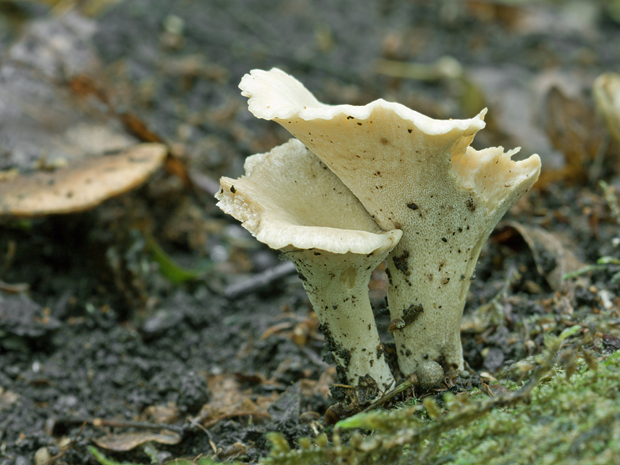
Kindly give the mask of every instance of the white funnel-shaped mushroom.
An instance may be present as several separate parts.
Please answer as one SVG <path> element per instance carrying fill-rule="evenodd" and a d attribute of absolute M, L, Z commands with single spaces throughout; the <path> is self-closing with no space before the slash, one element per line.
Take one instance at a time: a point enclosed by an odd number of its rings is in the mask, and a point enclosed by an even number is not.
<path fill-rule="evenodd" d="M 378 100 L 364 106 L 321 104 L 299 81 L 277 69 L 269 71 L 254 70 L 243 78 L 240 85 L 244 96 L 249 97 L 249 109 L 257 117 L 277 121 L 306 145 L 343 181 L 384 230 L 401 229 L 403 237 L 388 259 L 388 296 L 400 369 L 404 375 L 415 373 L 420 378 L 440 378 L 441 372 L 463 368 L 460 334 L 460 322 L 472 274 L 482 246 L 501 217 L 535 183 L 540 171 L 540 159 L 536 154 L 524 161 L 512 162 L 511 157 L 516 151 L 505 153 L 501 147 L 477 151 L 469 146 L 475 134 L 484 127 L 484 111 L 474 118 L 465 120 L 434 120 L 399 104 Z"/>
<path fill-rule="evenodd" d="M 220 191 L 216 196 L 220 208 L 237 219 L 260 241 L 275 249 L 281 250 L 295 264 L 311 302 L 320 320 L 323 332 L 336 361 L 339 373 L 350 385 L 358 386 L 359 378 L 370 375 L 382 390 L 394 382 L 384 355 L 368 296 L 368 285 L 371 273 L 393 248 L 401 237 L 401 231 L 383 232 L 358 200 L 332 172 L 298 140 L 292 139 L 268 153 L 253 155 L 247 159 L 245 165 L 246 175 L 238 179 L 222 178 Z"/>

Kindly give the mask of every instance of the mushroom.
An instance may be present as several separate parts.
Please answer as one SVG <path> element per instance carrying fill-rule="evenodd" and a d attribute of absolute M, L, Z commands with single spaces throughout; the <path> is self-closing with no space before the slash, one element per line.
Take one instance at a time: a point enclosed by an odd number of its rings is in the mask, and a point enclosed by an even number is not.
<path fill-rule="evenodd" d="M 90 209 L 110 198 L 129 191 L 142 184 L 163 164 L 167 155 L 166 145 L 152 143 L 136 144 L 136 145 L 119 153 L 102 155 L 73 161 L 71 166 L 63 167 L 53 171 L 42 171 L 20 175 L 16 172 L 12 176 L 9 171 L 5 179 L 0 178 L 0 216 L 32 216 L 73 213 Z"/>
<path fill-rule="evenodd" d="M 620 142 L 620 75 L 616 73 L 604 73 L 597 78 L 594 82 L 593 89 L 593 95 L 599 112 L 602 116 L 612 137 L 618 142 Z"/>
<path fill-rule="evenodd" d="M 221 178 L 221 191 L 216 195 L 219 208 L 242 222 L 242 226 L 252 233 L 258 240 L 281 252 L 295 264 L 311 303 L 318 317 L 329 348 L 335 359 L 340 378 L 357 387 L 360 377 L 371 376 L 380 388 L 385 389 L 394 381 L 383 352 L 368 295 L 368 285 L 371 273 L 393 248 L 401 237 L 401 230 L 382 231 L 358 200 L 332 172 L 297 139 L 291 140 L 267 153 L 254 155 L 246 159 L 245 166 L 246 175 L 238 179 Z"/>
<path fill-rule="evenodd" d="M 114 111 L 99 79 L 103 74 L 103 66 L 90 39 L 96 28 L 93 22 L 73 13 L 35 21 L 25 28 L 23 35 L 9 50 L 0 66 L 0 216 L 29 216 L 72 213 L 92 208 L 109 198 L 126 192 L 142 184 L 165 162 L 168 150 L 163 144 L 142 144 L 125 130 Z"/>
<path fill-rule="evenodd" d="M 511 157 L 518 149 L 505 153 L 501 147 L 476 150 L 469 146 L 477 132 L 484 127 L 485 110 L 470 120 L 435 120 L 399 104 L 378 100 L 363 106 L 321 104 L 300 82 L 275 67 L 272 71 L 255 70 L 244 76 L 240 84 L 242 95 L 249 97 L 249 109 L 257 117 L 278 122 L 302 142 L 333 171 L 361 202 L 383 230 L 401 229 L 404 235 L 387 259 L 388 299 L 400 370 L 404 375 L 415 374 L 426 385 L 441 378 L 437 373 L 463 369 L 460 323 L 470 282 L 482 246 L 501 217 L 537 180 L 540 170 L 540 159 L 536 154 L 523 161 L 512 161 Z"/>

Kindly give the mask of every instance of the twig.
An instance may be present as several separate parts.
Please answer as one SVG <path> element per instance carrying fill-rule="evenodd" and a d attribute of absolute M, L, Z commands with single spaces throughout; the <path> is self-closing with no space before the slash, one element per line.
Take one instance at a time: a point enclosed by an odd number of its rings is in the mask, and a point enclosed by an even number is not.
<path fill-rule="evenodd" d="M 414 387 L 417 382 L 417 378 L 413 375 L 412 375 L 399 385 L 395 387 L 392 391 L 388 392 L 372 403 L 361 412 L 364 413 L 377 408 L 393 398 L 397 395 L 409 389 Z"/>
<path fill-rule="evenodd" d="M 209 428 L 213 426 L 223 420 L 237 417 L 241 417 L 248 416 L 254 418 L 270 418 L 270 414 L 266 412 L 246 411 L 238 411 L 220 415 L 205 423 L 204 427 Z"/>
<path fill-rule="evenodd" d="M 40 464 L 41 465 L 49 465 L 66 454 L 66 452 L 74 447 L 76 442 L 83 432 L 87 423 L 83 421 L 80 431 L 76 435 L 64 449 L 59 453 L 51 457 Z"/>
<path fill-rule="evenodd" d="M 223 294 L 228 299 L 233 300 L 244 295 L 266 287 L 278 280 L 284 277 L 292 274 L 296 271 L 293 263 L 288 261 L 270 268 L 251 277 L 246 280 L 228 285 L 224 289 Z"/>
<path fill-rule="evenodd" d="M 208 439 L 210 445 L 214 453 L 217 453 L 217 448 L 213 440 L 211 433 L 203 425 L 199 423 L 197 419 L 193 418 L 189 418 L 189 429 L 192 430 L 198 429 L 205 433 Z"/>
<path fill-rule="evenodd" d="M 2 281 L 0 281 L 0 291 L 8 293 L 14 293 L 16 294 L 20 293 L 27 292 L 29 288 L 29 284 L 25 283 L 10 284 Z"/>
<path fill-rule="evenodd" d="M 424 81 L 438 81 L 444 79 L 457 79 L 463 77 L 463 66 L 453 57 L 446 56 L 440 58 L 435 62 L 430 64 L 412 63 L 383 59 L 378 60 L 375 66 L 378 74 L 394 77 L 401 78 Z"/>
<path fill-rule="evenodd" d="M 127 421 L 109 420 L 98 418 L 70 417 L 62 417 L 55 420 L 55 424 L 70 424 L 81 423 L 96 426 L 105 426 L 123 428 L 149 429 L 156 430 L 167 429 L 178 433 L 182 435 L 186 432 L 186 427 L 182 426 L 167 424 L 159 424 L 144 422 Z"/>
<path fill-rule="evenodd" d="M 205 431 L 221 421 L 227 419 L 238 417 L 249 416 L 253 418 L 271 418 L 268 412 L 249 411 L 243 411 L 243 410 L 220 414 L 209 420 L 203 425 L 203 423 L 213 413 L 207 409 L 203 411 L 199 416 L 189 419 L 189 430 L 195 430 L 199 429 Z"/>

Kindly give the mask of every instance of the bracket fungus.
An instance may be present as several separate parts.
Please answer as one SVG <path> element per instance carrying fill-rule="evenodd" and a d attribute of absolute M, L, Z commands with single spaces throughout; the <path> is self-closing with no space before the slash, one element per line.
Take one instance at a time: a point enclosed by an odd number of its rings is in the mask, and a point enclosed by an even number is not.
<path fill-rule="evenodd" d="M 256 117 L 278 122 L 308 147 L 357 197 L 383 230 L 402 229 L 402 239 L 389 255 L 387 263 L 389 304 L 400 370 L 404 375 L 415 374 L 427 385 L 439 380 L 443 373 L 463 369 L 460 324 L 470 281 L 482 246 L 501 217 L 536 181 L 540 172 L 540 159 L 536 154 L 521 162 L 510 159 L 519 149 L 506 152 L 500 146 L 477 151 L 469 146 L 475 135 L 484 125 L 485 110 L 470 120 L 435 120 L 399 104 L 378 100 L 363 106 L 322 104 L 297 79 L 275 68 L 270 71 L 255 70 L 244 76 L 240 84 L 242 95 L 249 97 L 249 109 Z"/>
<path fill-rule="evenodd" d="M 268 153 L 249 156 L 245 163 L 246 175 L 238 179 L 222 178 L 220 191 L 216 196 L 220 208 L 237 219 L 260 241 L 272 248 L 279 250 L 295 264 L 309 298 L 320 320 L 323 332 L 336 362 L 339 372 L 349 384 L 358 385 L 360 377 L 370 375 L 382 390 L 394 382 L 385 357 L 368 296 L 368 285 L 371 273 L 393 248 L 401 237 L 401 230 L 382 231 L 357 199 L 333 173 L 298 140 L 292 139 Z"/>

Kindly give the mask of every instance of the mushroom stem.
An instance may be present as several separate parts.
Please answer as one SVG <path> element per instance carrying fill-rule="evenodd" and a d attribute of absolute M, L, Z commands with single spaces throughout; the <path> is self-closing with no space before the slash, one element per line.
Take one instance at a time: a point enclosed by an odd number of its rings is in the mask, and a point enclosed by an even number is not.
<path fill-rule="evenodd" d="M 407 173 L 412 184 L 398 206 L 390 210 L 388 219 L 378 211 L 377 220 L 380 225 L 399 222 L 404 236 L 388 258 L 388 301 L 392 318 L 404 321 L 394 332 L 400 369 L 404 373 L 419 373 L 431 361 L 439 363 L 445 371 L 462 370 L 463 366 L 460 326 L 467 295 L 478 258 L 482 248 L 495 226 L 506 212 L 537 180 L 540 169 L 540 160 L 537 155 L 516 163 L 511 157 L 518 149 L 505 153 L 501 147 L 478 151 L 468 146 L 473 136 L 462 135 L 447 151 L 437 151 L 432 157 L 442 158 L 448 161 L 448 170 L 440 174 L 445 178 L 441 184 L 432 178 L 432 170 Z M 432 136 L 427 136 L 428 147 L 433 145 Z"/>
<path fill-rule="evenodd" d="M 386 257 L 394 244 L 389 243 L 360 259 L 360 255 L 351 253 L 337 254 L 314 249 L 306 250 L 283 250 L 284 254 L 294 262 L 309 298 L 321 324 L 320 328 L 326 340 L 328 347 L 335 359 L 339 378 L 356 387 L 361 377 L 369 374 L 381 389 L 385 390 L 394 384 L 394 380 L 384 356 L 383 346 L 379 337 L 368 295 L 368 286 L 372 272 Z M 329 279 L 325 279 L 325 270 L 329 270 Z"/>

